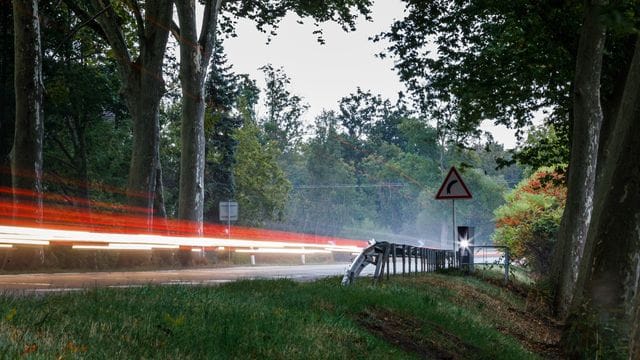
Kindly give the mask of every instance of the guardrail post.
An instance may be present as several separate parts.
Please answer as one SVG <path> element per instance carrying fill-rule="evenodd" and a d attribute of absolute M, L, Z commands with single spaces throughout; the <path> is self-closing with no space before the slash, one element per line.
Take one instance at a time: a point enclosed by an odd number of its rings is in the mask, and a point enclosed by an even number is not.
<path fill-rule="evenodd" d="M 405 264 L 406 246 L 404 245 L 402 245 L 402 275 L 405 276 Z"/>
<path fill-rule="evenodd" d="M 508 283 L 509 279 L 509 269 L 510 259 L 509 248 L 506 248 L 505 251 L 505 272 L 504 279 L 505 285 Z"/>
<path fill-rule="evenodd" d="M 386 263 L 385 268 L 386 266 L 386 272 L 387 280 L 389 280 L 390 272 L 389 265 L 389 254 L 392 246 L 388 245 L 385 250 L 385 259 Z"/>
<path fill-rule="evenodd" d="M 395 244 L 391 244 L 392 255 L 393 267 L 393 275 L 396 275 L 396 246 Z"/>
<path fill-rule="evenodd" d="M 423 272 L 428 272 L 428 268 L 429 264 L 428 253 L 429 255 L 428 249 L 423 249 Z"/>

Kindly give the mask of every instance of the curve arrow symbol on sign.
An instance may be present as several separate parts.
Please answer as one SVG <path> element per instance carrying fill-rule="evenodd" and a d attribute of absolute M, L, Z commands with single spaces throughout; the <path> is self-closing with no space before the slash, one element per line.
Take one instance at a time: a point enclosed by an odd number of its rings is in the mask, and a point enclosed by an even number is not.
<path fill-rule="evenodd" d="M 454 184 L 458 183 L 458 181 L 456 180 L 454 180 L 450 182 L 447 187 L 447 194 L 451 194 L 451 189 Z"/>

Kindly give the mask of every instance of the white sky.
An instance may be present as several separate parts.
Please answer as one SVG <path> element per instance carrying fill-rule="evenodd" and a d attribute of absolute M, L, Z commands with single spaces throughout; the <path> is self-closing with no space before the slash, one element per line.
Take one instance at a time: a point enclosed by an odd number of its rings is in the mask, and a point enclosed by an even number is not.
<path fill-rule="evenodd" d="M 358 86 L 395 101 L 399 91 L 405 90 L 393 68 L 393 60 L 389 58 L 383 60 L 373 56 L 384 49 L 384 44 L 370 42 L 368 38 L 381 32 L 388 30 L 395 19 L 402 19 L 405 5 L 399 0 L 376 0 L 372 9 L 373 22 L 368 22 L 361 18 L 355 32 L 347 33 L 334 23 L 322 24 L 325 45 L 319 44 L 312 33 L 315 29 L 311 21 L 306 20 L 304 25 L 297 24 L 295 15 L 287 16 L 280 25 L 278 32 L 269 45 L 266 44 L 267 36 L 256 29 L 251 21 L 240 20 L 237 29 L 238 37 L 225 40 L 225 50 L 235 73 L 245 73 L 257 80 L 260 87 L 264 87 L 264 75 L 258 68 L 269 63 L 276 67 L 283 67 L 286 74 L 291 78 L 290 92 L 302 97 L 311 106 L 304 117 L 305 122 L 312 123 L 314 118 L 324 110 L 336 109 L 339 99 L 355 91 Z M 493 126 L 490 121 L 484 121 L 482 129 L 493 133 L 496 141 L 504 144 L 506 148 L 513 148 L 515 144 L 514 132 L 502 126 Z"/>

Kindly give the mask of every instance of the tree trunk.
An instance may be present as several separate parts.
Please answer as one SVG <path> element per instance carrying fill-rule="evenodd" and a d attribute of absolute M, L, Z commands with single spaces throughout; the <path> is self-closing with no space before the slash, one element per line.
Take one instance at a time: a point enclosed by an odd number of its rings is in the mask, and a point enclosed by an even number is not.
<path fill-rule="evenodd" d="M 181 36 L 182 40 L 180 48 L 181 52 L 180 77 L 183 97 L 182 98 L 181 151 L 178 210 L 178 218 L 193 222 L 192 231 L 197 235 L 202 235 L 202 228 L 204 201 L 204 173 L 205 157 L 204 114 L 205 109 L 204 94 L 204 82 L 205 72 L 201 71 L 202 54 L 199 46 L 188 45 L 196 43 L 195 38 L 195 8 L 190 16 L 193 26 L 193 34 L 188 34 L 184 11 L 178 11 L 181 24 Z M 182 9 L 186 5 L 177 5 L 177 9 Z"/>
<path fill-rule="evenodd" d="M 625 83 L 624 90 L 615 121 L 612 125 L 611 136 L 616 141 L 608 141 L 602 152 L 603 163 L 599 165 L 593 214 L 578 278 L 568 330 L 565 336 L 565 346 L 571 355 L 584 356 L 604 348 L 614 349 L 620 346 L 618 342 L 629 342 L 629 359 L 640 358 L 638 307 L 640 303 L 640 163 L 640 140 L 637 136 L 640 132 L 640 63 L 640 37 L 635 43 L 635 50 Z M 592 313 L 599 322 L 595 328 L 583 322 Z"/>
<path fill-rule="evenodd" d="M 147 209 L 147 228 L 151 229 L 153 225 L 153 219 L 156 188 L 156 172 L 159 165 L 159 103 L 164 90 L 161 67 L 154 69 L 143 65 L 144 70 L 135 68 L 133 79 L 128 79 L 126 86 L 125 96 L 128 107 L 133 120 L 133 143 L 127 190 L 129 201 L 131 205 Z"/>
<path fill-rule="evenodd" d="M 43 125 L 42 100 L 43 93 L 42 80 L 42 64 L 40 31 L 38 9 L 38 1 L 16 0 L 13 4 L 14 32 L 15 38 L 14 55 L 15 72 L 14 76 L 16 105 L 14 142 L 11 159 L 12 184 L 14 189 L 29 190 L 33 192 L 33 199 L 27 199 L 14 194 L 14 202 L 20 202 L 26 201 L 35 203 L 36 209 L 36 218 L 42 218 L 42 155 L 44 130 Z"/>
<path fill-rule="evenodd" d="M 14 40 L 13 31 L 12 3 L 8 1 L 0 1 L 0 49 L 4 49 L 0 54 L 0 110 L 0 148 L 0 188 L 11 188 L 12 184 L 10 167 L 11 165 L 9 156 L 13 142 L 15 118 L 14 111 L 15 107 L 14 103 L 15 99 L 14 90 L 14 71 L 13 67 L 14 59 L 14 49 L 13 44 Z"/>
<path fill-rule="evenodd" d="M 570 165 L 568 177 L 568 195 L 554 255 L 551 277 L 554 293 L 554 308 L 560 318 L 566 318 L 574 294 L 579 265 L 581 261 L 592 213 L 599 140 L 599 134 L 603 119 L 603 115 L 600 100 L 600 83 L 605 35 L 605 30 L 600 18 L 601 0 L 585 1 L 585 18 L 582 26 L 577 58 L 573 97 L 574 113 L 574 122 L 572 139 Z"/>
<path fill-rule="evenodd" d="M 196 28 L 196 21 L 195 0 L 176 2 L 176 6 L 180 25 L 180 31 L 178 38 L 180 45 L 180 77 L 183 97 L 182 110 L 181 150 L 180 178 L 178 208 L 178 218 L 190 221 L 190 230 L 196 235 L 201 235 L 203 230 L 204 188 L 205 148 L 204 125 L 204 113 L 205 109 L 204 94 L 204 83 L 207 68 L 213 52 L 217 18 L 221 0 L 216 0 L 215 4 L 207 3 L 205 8 L 202 28 L 199 40 Z"/>
<path fill-rule="evenodd" d="M 165 91 L 162 70 L 165 51 L 172 17 L 172 1 L 149 1 L 144 3 L 144 11 L 140 9 L 137 2 L 126 2 L 127 8 L 131 11 L 137 36 L 138 47 L 136 51 L 138 55 L 134 61 L 131 57 L 132 52 L 122 30 L 122 18 L 114 9 L 110 1 L 98 0 L 90 0 L 89 12 L 72 0 L 65 0 L 66 4 L 82 19 L 109 43 L 118 65 L 118 71 L 123 85 L 122 89 L 133 124 L 133 136 L 132 153 L 127 190 L 131 205 L 145 208 L 147 212 L 146 217 L 146 228 L 153 229 L 155 196 L 158 191 L 156 178 L 159 165 L 159 111 L 160 101 Z"/>

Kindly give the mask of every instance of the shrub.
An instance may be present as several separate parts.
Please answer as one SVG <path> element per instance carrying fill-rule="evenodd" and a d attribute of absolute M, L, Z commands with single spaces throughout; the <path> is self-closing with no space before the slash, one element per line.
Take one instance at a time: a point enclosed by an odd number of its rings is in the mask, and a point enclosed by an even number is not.
<path fill-rule="evenodd" d="M 524 263 L 529 266 L 535 278 L 545 275 L 549 268 L 551 254 L 559 226 L 566 198 L 566 188 L 563 182 L 563 175 L 558 171 L 548 168 L 541 168 L 529 177 L 519 183 L 517 187 L 506 195 L 506 203 L 495 211 L 497 229 L 493 236 L 493 240 L 496 244 L 508 246 L 514 258 L 519 259 Z"/>

